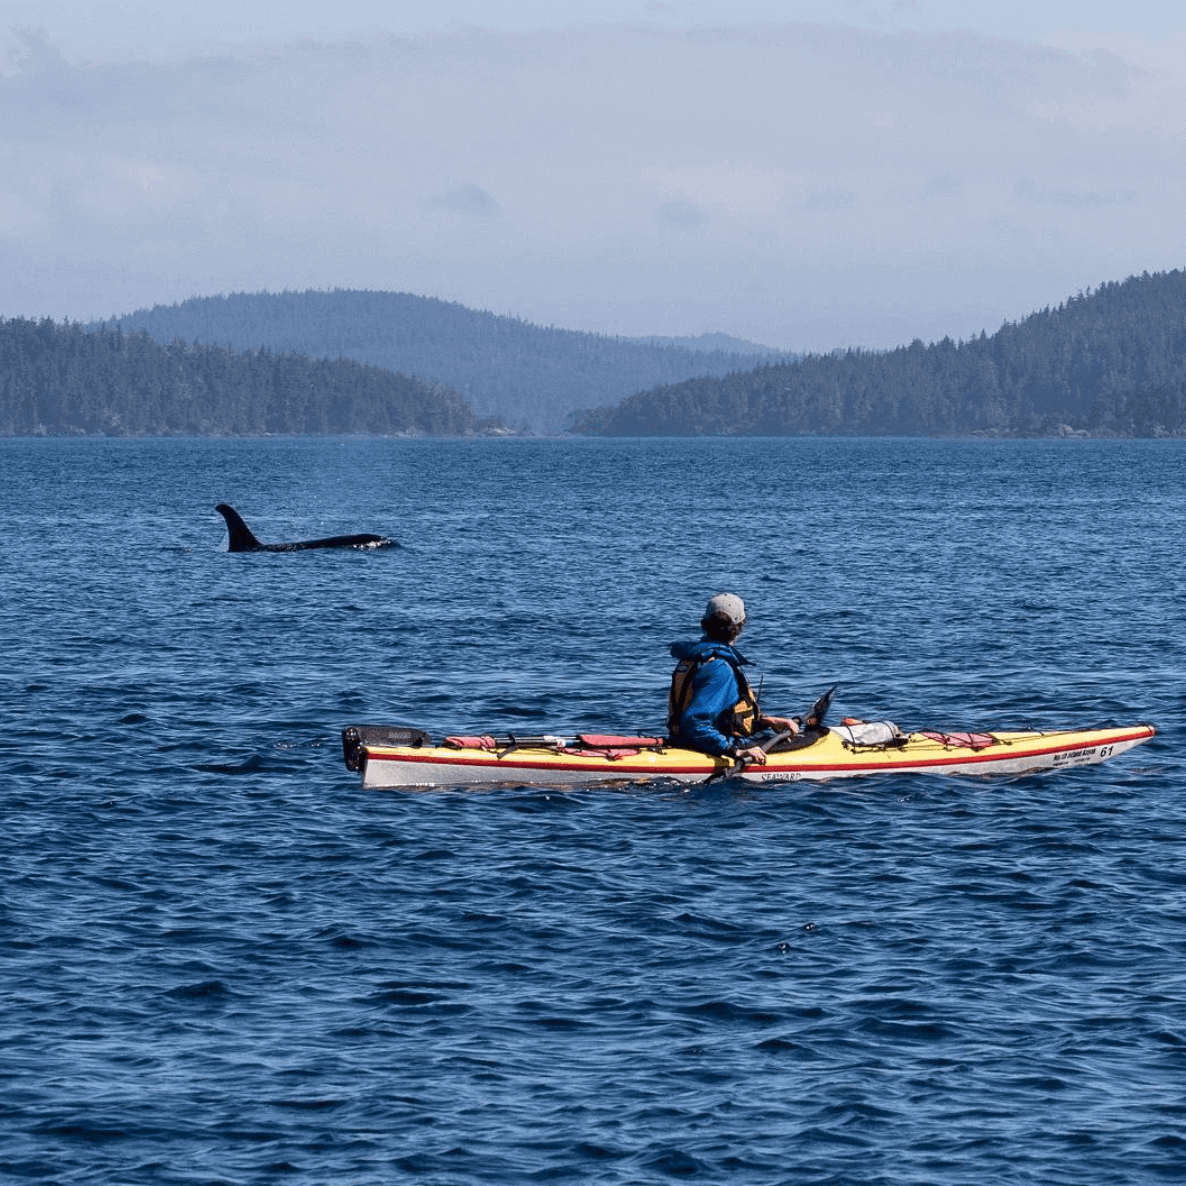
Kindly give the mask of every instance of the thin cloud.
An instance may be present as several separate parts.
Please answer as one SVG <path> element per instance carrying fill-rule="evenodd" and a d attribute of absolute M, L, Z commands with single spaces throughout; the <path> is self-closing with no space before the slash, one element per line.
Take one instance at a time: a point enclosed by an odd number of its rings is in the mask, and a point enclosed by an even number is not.
<path fill-rule="evenodd" d="M 835 211 L 849 209 L 854 205 L 855 196 L 851 191 L 835 189 L 816 190 L 808 195 L 804 203 L 804 209 L 811 211 Z"/>
<path fill-rule="evenodd" d="M 1068 190 L 1039 187 L 1031 178 L 1023 178 L 1015 184 L 1014 193 L 1023 202 L 1039 206 L 1052 206 L 1075 210 L 1092 210 L 1122 204 L 1130 204 L 1136 201 L 1136 192 L 1130 189 L 1124 189 L 1103 193 L 1084 190 Z"/>
<path fill-rule="evenodd" d="M 697 204 L 684 200 L 673 200 L 661 204 L 655 209 L 653 217 L 655 223 L 662 227 L 679 231 L 693 231 L 706 226 L 710 220 L 706 211 Z"/>
<path fill-rule="evenodd" d="M 924 200 L 943 197 L 955 196 L 961 193 L 963 186 L 962 180 L 949 172 L 928 177 L 922 188 L 921 195 Z"/>
<path fill-rule="evenodd" d="M 4 55 L 6 67 L 2 73 L 10 75 L 35 71 L 43 74 L 61 69 L 66 66 L 63 56 L 44 31 L 36 28 L 20 27 L 12 30 Z"/>
<path fill-rule="evenodd" d="M 502 215 L 502 208 L 489 192 L 475 184 L 464 184 L 435 194 L 422 201 L 422 208 L 428 211 L 438 211 L 478 219 L 492 219 Z"/>

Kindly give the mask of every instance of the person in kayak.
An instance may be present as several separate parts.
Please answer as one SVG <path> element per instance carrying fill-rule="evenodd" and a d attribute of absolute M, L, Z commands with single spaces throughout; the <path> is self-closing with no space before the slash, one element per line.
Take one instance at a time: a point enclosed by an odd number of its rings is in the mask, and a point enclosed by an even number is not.
<path fill-rule="evenodd" d="M 704 636 L 697 642 L 675 642 L 669 652 L 677 661 L 669 694 L 668 730 L 671 741 L 679 746 L 761 765 L 766 763 L 766 753 L 752 740 L 755 733 L 767 730 L 798 733 L 798 726 L 791 719 L 761 715 L 759 705 L 742 668 L 750 663 L 733 645 L 747 623 L 743 599 L 730 592 L 711 597 L 701 624 Z"/>

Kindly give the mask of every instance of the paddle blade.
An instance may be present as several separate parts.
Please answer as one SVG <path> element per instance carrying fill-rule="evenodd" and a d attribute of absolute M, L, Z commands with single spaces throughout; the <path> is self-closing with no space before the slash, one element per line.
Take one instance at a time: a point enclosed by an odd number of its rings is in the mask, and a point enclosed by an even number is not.
<path fill-rule="evenodd" d="M 804 720 L 805 727 L 822 727 L 824 719 L 833 698 L 837 685 L 834 685 L 823 694 L 815 702 Z"/>

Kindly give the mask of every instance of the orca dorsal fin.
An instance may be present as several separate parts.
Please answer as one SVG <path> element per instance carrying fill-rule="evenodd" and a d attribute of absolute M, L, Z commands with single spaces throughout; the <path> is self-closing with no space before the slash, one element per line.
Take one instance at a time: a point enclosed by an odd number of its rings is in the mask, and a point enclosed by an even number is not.
<path fill-rule="evenodd" d="M 233 552 L 254 551 L 263 550 L 263 547 L 235 509 L 225 503 L 220 503 L 215 508 L 217 512 L 221 514 L 226 522 L 229 540 L 228 551 Z"/>

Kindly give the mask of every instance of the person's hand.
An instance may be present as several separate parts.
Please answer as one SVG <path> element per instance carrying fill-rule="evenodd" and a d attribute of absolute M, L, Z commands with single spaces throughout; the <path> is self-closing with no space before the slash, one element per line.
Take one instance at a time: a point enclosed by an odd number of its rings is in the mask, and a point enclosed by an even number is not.
<path fill-rule="evenodd" d="M 788 718 L 768 717 L 763 717 L 763 723 L 774 728 L 777 732 L 790 732 L 792 736 L 797 735 L 800 730 L 798 723 L 793 719 Z"/>
<path fill-rule="evenodd" d="M 733 747 L 731 753 L 735 760 L 744 764 L 751 763 L 758 765 L 766 765 L 767 755 L 760 747 L 752 746 L 748 747 Z"/>

